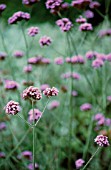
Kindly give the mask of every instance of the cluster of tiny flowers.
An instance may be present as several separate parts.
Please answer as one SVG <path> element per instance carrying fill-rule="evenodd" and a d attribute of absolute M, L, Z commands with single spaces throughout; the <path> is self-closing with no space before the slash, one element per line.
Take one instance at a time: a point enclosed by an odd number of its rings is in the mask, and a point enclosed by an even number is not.
<path fill-rule="evenodd" d="M 22 20 L 26 20 L 26 21 L 30 19 L 30 14 L 25 12 L 20 11 L 15 13 L 12 15 L 13 16 L 9 18 L 8 21 L 9 24 L 13 24 L 17 23 L 17 22 Z"/>
<path fill-rule="evenodd" d="M 36 3 L 40 0 L 22 0 L 22 3 L 25 5 L 31 5 Z"/>
<path fill-rule="evenodd" d="M 4 88 L 7 90 L 13 90 L 18 88 L 18 83 L 12 80 L 5 80 L 5 82 L 4 80 L 5 84 Z"/>
<path fill-rule="evenodd" d="M 17 157 L 18 159 L 22 159 L 23 157 L 29 160 L 32 160 L 32 152 L 30 151 L 26 151 L 28 150 L 21 152 Z"/>
<path fill-rule="evenodd" d="M 48 107 L 49 110 L 55 109 L 55 108 L 59 107 L 60 103 L 59 101 L 55 100 L 54 100 L 50 102 L 47 107 Z"/>
<path fill-rule="evenodd" d="M 109 118 L 105 118 L 103 114 L 101 113 L 97 113 L 94 117 L 94 121 L 96 121 L 96 122 L 97 127 L 99 130 L 100 126 L 105 125 L 106 126 L 110 126 L 111 124 L 111 119 Z"/>
<path fill-rule="evenodd" d="M 24 67 L 24 71 L 25 73 L 29 73 L 32 72 L 32 65 L 28 65 Z"/>
<path fill-rule="evenodd" d="M 37 57 L 33 57 L 28 59 L 28 63 L 31 64 L 36 65 L 37 64 L 41 65 L 46 64 L 50 64 L 51 60 L 50 62 L 50 59 L 46 58 L 44 58 L 41 56 L 35 56 Z"/>
<path fill-rule="evenodd" d="M 80 25 L 79 30 L 82 31 L 92 31 L 93 29 L 92 25 L 89 23 L 84 23 Z"/>
<path fill-rule="evenodd" d="M 35 168 L 34 166 L 33 168 L 33 163 L 31 163 L 26 167 L 30 170 L 34 170 L 34 168 L 36 169 L 35 170 L 39 169 L 39 166 L 36 162 L 35 164 Z"/>
<path fill-rule="evenodd" d="M 60 28 L 62 32 L 66 32 L 70 30 L 73 26 L 72 22 L 67 18 L 64 18 L 57 20 L 56 23 Z"/>
<path fill-rule="evenodd" d="M 28 99 L 39 100 L 43 97 L 42 96 L 41 92 L 37 87 L 31 86 L 29 87 L 24 90 L 22 95 L 23 99 Z"/>
<path fill-rule="evenodd" d="M 93 57 L 96 57 L 97 53 L 98 52 L 92 51 L 88 51 L 86 54 L 86 58 L 90 60 L 95 58 Z"/>
<path fill-rule="evenodd" d="M 90 4 L 91 0 L 76 0 L 72 1 L 72 2 L 71 6 L 81 9 L 85 7 Z"/>
<path fill-rule="evenodd" d="M 45 46 L 49 46 L 52 42 L 51 38 L 46 36 L 44 36 L 40 38 L 39 43 L 41 47 Z"/>
<path fill-rule="evenodd" d="M 92 10 L 93 9 L 100 7 L 100 3 L 96 1 L 92 1 L 89 6 Z"/>
<path fill-rule="evenodd" d="M 107 101 L 111 102 L 111 96 L 107 96 Z"/>
<path fill-rule="evenodd" d="M 17 51 L 14 51 L 13 56 L 17 58 L 20 58 L 24 56 L 24 52 L 19 50 L 15 50 Z"/>
<path fill-rule="evenodd" d="M 87 10 L 84 12 L 84 16 L 88 19 L 93 18 L 94 17 L 94 13 L 90 10 Z"/>
<path fill-rule="evenodd" d="M 31 109 L 28 114 L 29 114 L 29 118 L 28 118 L 29 122 L 33 122 L 33 120 L 36 121 L 42 116 L 42 112 L 39 109 L 34 109 L 34 113 L 33 113 L 33 109 Z M 34 114 L 34 115 L 33 115 Z"/>
<path fill-rule="evenodd" d="M 5 59 L 7 56 L 8 55 L 4 52 L 0 52 L 0 60 L 5 60 Z"/>
<path fill-rule="evenodd" d="M 28 35 L 32 37 L 33 37 L 39 33 L 39 28 L 37 27 L 30 27 L 28 30 Z"/>
<path fill-rule="evenodd" d="M 57 57 L 59 58 L 55 58 L 55 61 L 54 59 L 55 64 L 60 65 L 64 64 L 64 60 L 63 57 Z"/>
<path fill-rule="evenodd" d="M 80 75 L 79 74 L 75 72 L 71 73 L 72 72 L 68 72 L 61 75 L 61 77 L 65 79 L 72 78 L 78 80 L 80 79 Z"/>
<path fill-rule="evenodd" d="M 46 88 L 43 92 L 44 95 L 48 97 L 53 96 L 57 96 L 59 92 L 57 88 L 53 87 L 51 88 Z"/>
<path fill-rule="evenodd" d="M 80 55 L 76 56 L 74 56 L 70 58 L 68 57 L 67 56 L 66 61 L 67 63 L 78 64 L 84 64 L 85 63 L 84 58 Z"/>
<path fill-rule="evenodd" d="M 6 110 L 4 111 L 8 114 L 15 115 L 19 112 L 20 112 L 21 108 L 18 102 L 16 102 L 12 100 L 8 102 L 4 109 Z"/>
<path fill-rule="evenodd" d="M 83 159 L 79 159 L 75 161 L 76 170 L 77 169 L 78 169 L 82 167 L 85 162 Z"/>
<path fill-rule="evenodd" d="M 81 17 L 83 16 L 78 16 L 80 17 L 76 19 L 76 22 L 80 24 L 85 23 L 86 23 L 86 18 Z"/>
<path fill-rule="evenodd" d="M 95 59 L 92 63 L 92 67 L 97 68 L 102 67 L 104 64 L 103 60 L 96 58 L 98 59 Z"/>
<path fill-rule="evenodd" d="M 98 35 L 99 37 L 110 36 L 111 36 L 111 28 L 106 30 L 101 30 Z"/>
<path fill-rule="evenodd" d="M 0 14 L 6 9 L 6 5 L 4 4 L 0 4 Z"/>
<path fill-rule="evenodd" d="M 81 104 L 80 109 L 82 111 L 87 111 L 92 109 L 92 105 L 88 103 L 86 103 L 82 105 Z"/>
<path fill-rule="evenodd" d="M 109 146 L 108 136 L 107 138 L 107 136 L 99 135 L 93 140 L 98 144 L 98 145 L 102 147 L 106 147 Z"/>
<path fill-rule="evenodd" d="M 55 9 L 59 7 L 63 1 L 61 0 L 47 0 L 46 3 L 46 8 L 49 9 Z"/>

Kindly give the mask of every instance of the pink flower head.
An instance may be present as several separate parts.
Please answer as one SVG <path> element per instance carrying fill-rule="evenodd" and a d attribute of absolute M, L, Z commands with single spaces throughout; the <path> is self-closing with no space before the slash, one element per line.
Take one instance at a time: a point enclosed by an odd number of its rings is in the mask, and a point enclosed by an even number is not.
<path fill-rule="evenodd" d="M 6 9 L 6 5 L 4 4 L 0 4 L 0 14 Z"/>
<path fill-rule="evenodd" d="M 61 4 L 61 8 L 66 10 L 67 9 L 70 7 L 70 4 L 66 2 L 65 2 Z"/>
<path fill-rule="evenodd" d="M 80 25 L 79 30 L 82 31 L 92 31 L 93 29 L 92 25 L 89 23 L 84 23 Z"/>
<path fill-rule="evenodd" d="M 104 147 L 110 146 L 109 145 L 108 137 L 107 136 L 99 135 L 94 139 L 94 143 L 95 141 L 99 146 Z"/>
<path fill-rule="evenodd" d="M 93 59 L 94 59 L 94 56 L 95 58 L 97 53 L 93 51 L 88 51 L 86 54 L 86 58 L 90 60 Z"/>
<path fill-rule="evenodd" d="M 57 57 L 59 58 L 55 58 L 54 63 L 55 61 L 55 64 L 59 65 L 63 65 L 64 64 L 64 60 L 63 57 Z"/>
<path fill-rule="evenodd" d="M 104 30 L 100 30 L 100 31 L 98 36 L 101 37 L 107 36 L 111 36 L 111 27 L 110 29 Z"/>
<path fill-rule="evenodd" d="M 72 73 L 72 78 L 77 79 L 75 80 L 79 80 L 80 79 L 80 75 L 79 74 L 75 72 L 76 73 Z"/>
<path fill-rule="evenodd" d="M 85 63 L 84 58 L 80 55 L 76 56 L 73 56 L 71 59 L 71 63 L 74 64 L 84 64 Z"/>
<path fill-rule="evenodd" d="M 94 117 L 94 120 L 98 121 L 105 116 L 101 113 L 97 113 Z"/>
<path fill-rule="evenodd" d="M 71 63 L 71 59 L 72 58 L 68 57 L 64 60 L 68 63 Z"/>
<path fill-rule="evenodd" d="M 83 16 L 78 16 L 80 17 L 76 19 L 76 22 L 80 24 L 85 23 L 86 23 L 86 18 L 81 17 Z"/>
<path fill-rule="evenodd" d="M 34 116 L 33 113 L 33 109 L 31 109 L 28 114 L 29 114 L 29 119 L 28 117 L 29 122 L 33 122 L 34 119 L 35 123 L 42 115 L 42 112 L 38 109 L 34 109 Z"/>
<path fill-rule="evenodd" d="M 54 100 L 50 102 L 47 107 L 48 107 L 49 110 L 55 109 L 55 108 L 59 107 L 60 103 L 59 101 L 55 100 Z"/>
<path fill-rule="evenodd" d="M 84 103 L 86 104 L 82 104 L 80 107 L 80 110 L 83 111 L 88 111 L 92 109 L 92 105 L 88 103 Z"/>
<path fill-rule="evenodd" d="M 28 63 L 31 64 L 40 64 L 42 59 L 42 56 L 35 56 L 37 57 L 32 57 L 28 59 Z"/>
<path fill-rule="evenodd" d="M 11 100 L 11 101 L 8 102 L 4 109 L 6 110 L 4 111 L 8 114 L 15 115 L 19 112 L 20 112 L 21 109 L 19 103 Z"/>
<path fill-rule="evenodd" d="M 26 167 L 30 170 L 34 170 L 33 163 L 31 163 Z M 35 164 L 35 170 L 38 170 L 39 168 L 39 166 L 36 162 Z"/>
<path fill-rule="evenodd" d="M 45 89 L 50 87 L 49 84 L 42 84 L 40 88 L 42 92 L 43 91 L 45 90 Z"/>
<path fill-rule="evenodd" d="M 101 59 L 95 59 L 92 63 L 92 67 L 97 68 L 101 67 L 105 64 L 104 63 Z"/>
<path fill-rule="evenodd" d="M 106 118 L 104 124 L 107 126 L 111 126 L 111 119 L 110 118 Z"/>
<path fill-rule="evenodd" d="M 22 0 L 22 3 L 25 5 L 31 5 L 36 3 L 40 1 L 38 0 Z"/>
<path fill-rule="evenodd" d="M 79 159 L 75 161 L 76 169 L 78 169 L 82 167 L 85 162 L 83 159 Z"/>
<path fill-rule="evenodd" d="M 106 55 L 106 60 L 110 62 L 111 62 L 111 53 L 110 53 Z"/>
<path fill-rule="evenodd" d="M 28 30 L 28 35 L 32 37 L 33 37 L 39 33 L 39 28 L 37 27 L 30 27 Z"/>
<path fill-rule="evenodd" d="M 20 58 L 24 56 L 24 52 L 19 50 L 15 50 L 17 51 L 14 51 L 13 55 L 15 56 L 13 57 Z"/>
<path fill-rule="evenodd" d="M 6 128 L 6 123 L 5 122 L 1 122 L 0 125 L 0 131 L 7 129 Z"/>
<path fill-rule="evenodd" d="M 3 152 L 0 152 L 0 158 L 5 158 L 6 156 L 7 155 Z"/>
<path fill-rule="evenodd" d="M 53 87 L 51 88 L 46 88 L 43 92 L 44 95 L 48 97 L 53 96 L 57 96 L 59 92 L 57 88 Z"/>
<path fill-rule="evenodd" d="M 84 12 L 85 17 L 88 19 L 93 18 L 94 17 L 94 13 L 90 10 L 88 10 Z"/>
<path fill-rule="evenodd" d="M 78 96 L 78 92 L 74 90 L 72 92 L 72 96 L 74 96 L 74 97 Z"/>
<path fill-rule="evenodd" d="M 52 61 L 48 58 L 42 58 L 41 60 L 41 64 L 50 64 L 51 62 Z"/>
<path fill-rule="evenodd" d="M 44 36 L 40 38 L 39 43 L 41 47 L 45 46 L 49 46 L 52 42 L 51 38 L 46 36 Z"/>
<path fill-rule="evenodd" d="M 71 7 L 72 6 L 76 8 L 81 9 L 82 9 L 86 7 L 86 6 L 90 4 L 91 0 L 76 0 L 72 1 Z"/>
<path fill-rule="evenodd" d="M 23 99 L 29 99 L 36 100 L 40 100 L 42 97 L 41 91 L 36 87 L 32 86 L 30 86 L 24 90 L 22 95 Z"/>
<path fill-rule="evenodd" d="M 25 73 L 29 73 L 32 72 L 32 65 L 28 65 L 24 67 L 24 71 Z"/>
<path fill-rule="evenodd" d="M 60 28 L 62 32 L 66 32 L 70 30 L 71 30 L 71 29 L 73 26 L 72 22 L 67 18 L 64 18 L 57 20 L 56 23 Z"/>
<path fill-rule="evenodd" d="M 102 60 L 103 61 L 107 60 L 107 56 L 105 54 L 101 53 L 97 53 L 96 58 Z"/>
<path fill-rule="evenodd" d="M 72 76 L 71 72 L 68 72 L 61 75 L 61 77 L 65 79 L 70 78 Z"/>
<path fill-rule="evenodd" d="M 22 157 L 29 159 L 27 160 L 32 160 L 32 152 L 27 150 L 22 152 L 21 153 L 21 154 L 17 156 L 18 159 L 22 159 Z"/>
<path fill-rule="evenodd" d="M 7 56 L 8 55 L 4 52 L 0 52 L 0 60 L 5 60 L 5 59 Z"/>
<path fill-rule="evenodd" d="M 61 5 L 63 0 L 47 0 L 46 3 L 46 8 L 49 9 L 59 9 L 57 8 L 61 6 L 59 5 Z"/>
<path fill-rule="evenodd" d="M 25 12 L 20 11 L 15 13 L 12 15 L 13 16 L 9 18 L 8 21 L 9 24 L 15 24 L 19 21 L 24 20 L 28 21 L 30 18 L 30 14 Z"/>
<path fill-rule="evenodd" d="M 107 96 L 107 99 L 110 103 L 111 101 L 111 96 Z"/>
<path fill-rule="evenodd" d="M 7 90 L 14 90 L 18 88 L 18 83 L 12 80 L 5 80 L 5 82 L 4 80 L 5 84 L 4 88 Z"/>
<path fill-rule="evenodd" d="M 96 1 L 92 1 L 89 6 L 92 10 L 93 9 L 100 7 L 100 3 Z"/>

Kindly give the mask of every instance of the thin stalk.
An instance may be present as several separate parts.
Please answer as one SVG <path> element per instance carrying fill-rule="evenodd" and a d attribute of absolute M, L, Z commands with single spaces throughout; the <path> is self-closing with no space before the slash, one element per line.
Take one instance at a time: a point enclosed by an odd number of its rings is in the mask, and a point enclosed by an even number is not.
<path fill-rule="evenodd" d="M 48 103 L 49 103 L 50 97 L 47 101 L 45 106 L 43 110 L 41 115 L 37 121 L 36 121 L 35 125 L 36 127 L 43 114 L 46 108 Z"/>
<path fill-rule="evenodd" d="M 93 154 L 89 160 L 83 168 L 82 170 L 85 170 L 88 165 L 97 153 L 101 147 L 98 147 L 94 154 Z"/>
<path fill-rule="evenodd" d="M 88 136 L 85 147 L 83 154 L 83 160 L 85 160 L 86 156 L 89 146 L 91 134 L 92 132 L 93 122 L 92 115 L 91 117 L 91 121 L 90 119 L 89 124 L 90 122 L 88 132 Z"/>
<path fill-rule="evenodd" d="M 28 44 L 24 30 L 23 26 L 21 24 L 21 28 L 24 39 L 25 44 L 26 48 L 26 53 L 27 65 L 28 65 L 29 52 L 29 48 Z M 29 74 L 27 74 L 27 83 L 29 80 Z"/>
<path fill-rule="evenodd" d="M 33 128 L 33 125 L 28 122 L 18 114 L 16 115 L 21 119 L 28 125 Z"/>
<path fill-rule="evenodd" d="M 35 170 L 35 121 L 34 108 L 34 101 L 32 99 L 32 103 L 33 117 L 33 170 Z"/>
<path fill-rule="evenodd" d="M 69 107 L 70 112 L 69 125 L 69 151 L 68 156 L 69 154 L 68 161 L 68 169 L 71 170 L 71 153 L 72 149 L 71 151 L 71 145 L 72 131 L 72 110 L 73 112 L 72 105 L 72 95 L 71 95 L 73 88 L 73 80 L 71 77 L 70 90 L 70 98 L 69 102 L 70 100 Z M 72 54 L 71 53 L 71 48 L 68 34 L 67 37 L 67 41 L 68 45 L 69 49 L 68 47 L 69 53 L 70 58 Z M 71 65 L 70 69 L 72 74 L 73 71 L 73 66 L 71 63 Z"/>

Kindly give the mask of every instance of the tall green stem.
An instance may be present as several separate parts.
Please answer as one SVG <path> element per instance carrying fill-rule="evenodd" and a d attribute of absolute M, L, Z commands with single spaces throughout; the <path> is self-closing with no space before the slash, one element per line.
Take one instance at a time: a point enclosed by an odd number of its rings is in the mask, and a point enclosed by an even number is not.
<path fill-rule="evenodd" d="M 99 151 L 100 147 L 98 147 L 94 154 L 93 154 L 89 160 L 83 168 L 82 170 L 85 170 L 88 165 L 97 153 Z"/>
<path fill-rule="evenodd" d="M 33 170 L 35 170 L 35 120 L 34 107 L 34 101 L 32 99 L 32 103 L 33 117 Z"/>

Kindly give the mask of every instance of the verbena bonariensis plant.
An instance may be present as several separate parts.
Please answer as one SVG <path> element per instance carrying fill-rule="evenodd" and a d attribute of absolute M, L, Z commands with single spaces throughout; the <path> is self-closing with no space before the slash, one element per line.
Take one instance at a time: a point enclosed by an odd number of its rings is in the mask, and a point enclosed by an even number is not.
<path fill-rule="evenodd" d="M 14 129 L 11 129 L 12 125 L 8 124 L 11 130 L 11 138 L 14 137 L 16 145 L 12 146 L 12 151 L 7 155 L 2 151 L 0 157 L 8 161 L 11 156 L 10 165 L 13 170 L 14 163 L 19 164 L 19 159 L 23 163 L 23 167 L 30 169 L 61 169 L 59 170 L 66 169 L 71 170 L 75 168 L 78 169 L 82 168 L 86 169 L 88 165 L 90 169 L 95 169 L 95 162 L 91 161 L 101 147 L 109 146 L 107 135 L 110 138 L 111 117 L 107 114 L 110 110 L 111 97 L 110 90 L 110 66 L 111 58 L 110 49 L 108 45 L 111 34 L 111 30 L 108 21 L 108 14 L 110 3 L 108 0 L 105 5 L 106 10 L 104 16 L 99 10 L 101 3 L 89 0 L 75 0 L 70 3 L 65 3 L 61 0 L 47 0 L 45 4 L 48 11 L 56 16 L 55 28 L 48 30 L 47 26 L 44 35 L 39 28 L 43 26 L 28 26 L 27 33 L 25 31 L 25 26 L 31 18 L 31 12 L 33 5 L 39 1 L 28 0 L 21 2 L 30 9 L 30 13 L 20 11 L 13 14 L 8 21 L 10 25 L 14 24 L 14 26 L 10 26 L 11 29 L 17 31 L 15 25 L 19 23 L 22 33 L 23 40 L 21 40 L 21 47 L 25 41 L 24 49 L 13 51 L 14 58 L 10 57 L 11 51 L 1 28 L 1 36 L 3 48 L 0 54 L 0 62 L 3 63 L 2 70 L 2 75 L 0 83 L 5 86 L 1 86 L 1 106 L 7 104 L 5 108 L 7 114 L 15 115 L 23 120 L 30 127 L 23 136 L 19 142 L 14 134 Z M 102 166 L 110 170 L 111 166 L 110 157 L 111 154 L 109 150 L 102 148 L 97 156 L 97 162 L 101 162 L 101 165 L 97 164 L 98 169 L 102 169 Z M 59 96 L 60 101 L 55 100 L 48 104 L 47 101 L 45 107 L 42 112 L 37 108 L 42 107 L 42 102 L 36 102 L 39 100 L 44 102 L 44 98 L 42 99 L 41 90 L 48 99 L 52 96 L 58 95 L 58 90 L 55 88 L 50 88 L 53 84 L 61 87 L 61 92 Z M 19 148 L 28 134 L 29 136 L 30 129 L 33 129 L 33 134 L 30 138 L 31 142 L 33 137 L 33 156 L 29 148 L 24 146 Z M 93 26 L 89 21 L 94 18 L 95 10 L 104 20 L 97 30 Z M 44 116 L 43 122 L 39 125 L 38 123 L 47 107 L 50 114 L 48 119 Z M 20 94 L 23 88 L 22 82 L 25 77 L 26 79 L 23 85 L 29 86 L 23 92 L 22 97 L 29 102 L 21 100 Z M 95 141 L 99 146 L 99 147 L 94 154 L 95 147 L 92 141 L 96 135 Z M 2 4 L 0 8 L 1 21 L 2 19 L 2 14 L 6 7 Z M 77 17 L 75 18 L 69 13 L 74 10 L 77 11 Z M 2 121 L 1 128 L 2 132 L 6 127 Z M 101 154 L 108 155 L 106 159 L 101 158 Z M 37 84 L 41 89 L 34 87 L 33 83 Z M 13 153 L 17 153 L 17 157 L 13 159 Z M 21 71 L 23 67 L 23 78 L 22 80 Z M 28 121 L 24 112 L 28 113 Z M 27 158 L 30 162 L 29 166 L 26 160 Z M 8 67 L 8 73 L 4 71 Z M 20 110 L 23 114 L 22 116 L 19 114 Z M 3 167 L 4 162 L 3 160 L 1 167 Z M 17 46 L 18 47 L 20 43 L 18 41 Z M 10 119 L 8 115 L 8 119 L 13 123 Z M 35 146 L 37 142 L 39 146 Z M 18 169 L 22 168 L 20 165 Z M 36 153 L 38 154 L 36 158 Z"/>

